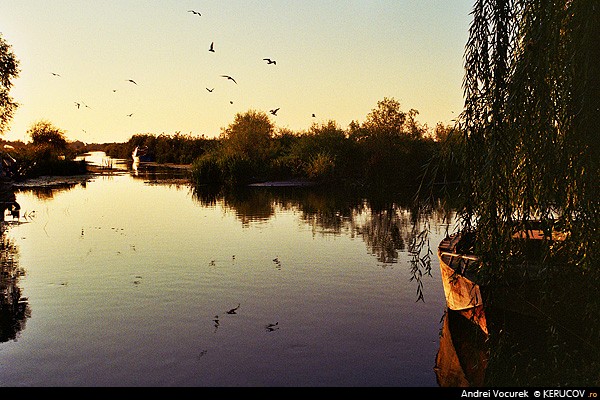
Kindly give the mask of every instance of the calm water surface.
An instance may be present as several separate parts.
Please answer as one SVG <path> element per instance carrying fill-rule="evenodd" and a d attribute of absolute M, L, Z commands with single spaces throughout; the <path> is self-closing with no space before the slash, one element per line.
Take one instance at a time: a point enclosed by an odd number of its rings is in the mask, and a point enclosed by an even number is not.
<path fill-rule="evenodd" d="M 12 283 L 27 307 L 13 337 L 0 341 L 0 386 L 438 386 L 434 369 L 445 305 L 437 258 L 433 254 L 431 274 L 422 276 L 424 301 L 417 301 L 418 282 L 414 281 L 407 249 L 411 231 L 410 212 L 396 204 L 374 205 L 369 199 L 351 201 L 311 189 L 255 188 L 240 194 L 205 194 L 177 181 L 163 180 L 160 171 L 132 170 L 125 167 L 120 173 L 96 177 L 86 183 L 50 190 L 21 189 L 15 194 L 23 215 L 18 222 L 7 217 L 6 239 L 14 245 L 14 259 L 23 274 Z M 440 216 L 430 217 L 432 250 L 445 233 Z"/>

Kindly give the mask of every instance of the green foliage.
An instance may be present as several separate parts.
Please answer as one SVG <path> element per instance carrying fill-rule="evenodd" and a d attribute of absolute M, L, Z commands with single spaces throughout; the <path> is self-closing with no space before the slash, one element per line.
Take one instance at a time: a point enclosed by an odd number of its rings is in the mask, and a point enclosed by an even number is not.
<path fill-rule="evenodd" d="M 48 121 L 42 120 L 33 124 L 27 131 L 27 135 L 31 137 L 32 144 L 41 152 L 48 152 L 57 155 L 64 155 L 68 148 L 64 131 L 61 130 Z"/>
<path fill-rule="evenodd" d="M 196 184 L 209 185 L 218 185 L 223 183 L 224 179 L 222 171 L 219 165 L 218 154 L 214 153 L 207 153 L 196 159 L 192 164 L 192 171 L 191 178 Z"/>
<path fill-rule="evenodd" d="M 275 180 L 282 179 L 297 178 L 303 176 L 303 161 L 294 150 L 301 137 L 289 129 L 285 128 L 280 128 L 274 137 L 271 143 L 271 153 L 272 157 L 269 163 L 269 170 L 268 174 L 270 178 Z"/>
<path fill-rule="evenodd" d="M 17 179 L 25 179 L 43 176 L 68 176 L 85 174 L 87 171 L 87 166 L 84 160 L 79 161 L 66 159 L 34 159 L 33 162 L 26 162 L 22 164 L 28 166 Z"/>
<path fill-rule="evenodd" d="M 273 137 L 274 127 L 266 113 L 261 111 L 250 110 L 245 113 L 237 113 L 234 119 L 234 122 L 222 131 L 221 136 L 223 144 L 222 150 L 229 155 L 248 160 L 264 162 L 269 158 L 271 141 Z"/>
<path fill-rule="evenodd" d="M 44 175 L 53 175 L 60 176 L 85 174 L 87 170 L 86 162 L 82 160 L 75 160 L 80 144 L 76 142 L 71 144 L 66 140 L 64 131 L 56 127 L 48 121 L 40 120 L 32 125 L 26 133 L 32 138 L 30 143 L 12 142 L 10 146 L 4 148 L 3 161 L 6 165 L 6 173 L 10 179 L 18 181 L 25 179 L 38 177 Z"/>
<path fill-rule="evenodd" d="M 441 190 L 449 194 L 460 179 L 462 169 L 461 160 L 464 150 L 464 142 L 462 134 L 460 130 L 457 126 L 445 125 L 439 122 L 434 129 L 433 140 L 437 143 L 432 148 L 432 154 L 431 158 L 425 165 L 425 171 L 422 182 L 421 193 L 427 193 L 431 198 L 433 193 L 439 194 Z"/>
<path fill-rule="evenodd" d="M 345 131 L 338 126 L 335 121 L 331 121 L 321 124 L 313 124 L 308 131 L 298 137 L 291 147 L 290 152 L 291 156 L 295 158 L 302 174 L 310 178 L 320 180 L 344 179 L 350 178 L 354 175 L 350 168 L 356 165 L 352 163 L 353 143 L 349 140 Z"/>
<path fill-rule="evenodd" d="M 399 102 L 395 99 L 387 97 L 377 103 L 377 107 L 368 114 L 364 123 L 352 122 L 349 127 L 348 137 L 357 144 L 355 154 L 355 163 L 363 170 L 359 173 L 365 181 L 379 186 L 393 185 L 416 186 L 422 178 L 423 166 L 431 159 L 433 148 L 437 146 L 432 140 L 427 138 L 427 126 L 422 125 L 417 121 L 418 111 L 413 109 L 406 113 L 401 110 Z"/>
<path fill-rule="evenodd" d="M 115 158 L 130 159 L 133 151 L 137 146 L 148 148 L 148 152 L 155 161 L 160 163 L 189 164 L 209 150 L 216 146 L 217 140 L 194 136 L 186 135 L 177 132 L 173 135 L 167 135 L 139 134 L 133 135 L 126 143 L 113 143 L 104 145 L 104 150 L 108 156 Z"/>
<path fill-rule="evenodd" d="M 42 150 L 32 145 L 27 145 L 15 151 L 9 153 L 14 160 L 12 168 L 12 179 L 16 181 L 20 181 L 41 176 L 63 176 L 84 174 L 88 171 L 85 161 L 57 156 L 53 153 L 46 150 Z"/>
<path fill-rule="evenodd" d="M 216 152 L 210 152 L 200 157 L 193 162 L 191 178 L 196 184 L 207 185 L 243 185 L 254 181 L 254 175 L 257 171 L 256 165 L 249 159 L 239 155 Z"/>
<path fill-rule="evenodd" d="M 474 9 L 470 37 L 466 50 L 465 108 L 459 121 L 464 148 L 461 158 L 463 204 L 459 213 L 465 229 L 477 225 L 479 250 L 500 275 L 510 263 L 506 262 L 511 253 L 511 235 L 516 226 L 524 227 L 529 220 L 537 219 L 546 225 L 557 222 L 568 235 L 568 239 L 550 248 L 546 260 L 560 253 L 581 268 L 600 272 L 597 228 L 600 223 L 599 190 L 600 163 L 597 149 L 600 101 L 600 64 L 596 61 L 600 55 L 596 39 L 600 36 L 600 20 L 597 3 L 588 1 L 550 2 L 539 0 L 508 2 L 476 1 Z"/>
<path fill-rule="evenodd" d="M 396 99 L 384 97 L 384 99 L 377 102 L 377 107 L 368 114 L 363 124 L 363 127 L 369 135 L 399 136 L 403 132 L 404 124 L 406 120 L 406 113 L 401 111 L 400 103 Z"/>
<path fill-rule="evenodd" d="M 600 47 L 597 42 L 600 32 L 600 15 L 597 1 L 579 0 L 556 2 L 541 0 L 475 0 L 473 18 L 465 53 L 465 106 L 455 129 L 438 128 L 436 135 L 445 145 L 441 148 L 444 161 L 458 167 L 460 181 L 457 207 L 460 231 L 475 231 L 476 237 L 474 250 L 483 262 L 477 281 L 494 294 L 484 300 L 488 311 L 500 308 L 506 320 L 496 321 L 491 332 L 491 342 L 496 344 L 490 357 L 486 377 L 486 386 L 525 385 L 596 386 L 598 382 L 598 345 L 600 341 L 599 303 L 597 292 L 600 280 L 600 244 L 598 230 L 600 223 L 600 168 L 598 146 L 598 128 L 600 124 Z M 511 300 L 494 296 L 498 292 L 490 290 L 511 282 L 510 297 L 519 302 L 527 294 L 535 301 L 536 325 L 535 340 L 522 346 L 507 335 L 515 318 L 509 316 Z M 519 246 L 512 237 L 515 230 L 531 228 L 534 224 L 549 232 L 557 229 L 566 235 L 564 240 L 543 240 L 540 251 L 532 252 L 531 240 L 523 240 Z M 525 276 L 525 267 L 537 268 L 540 274 L 534 288 L 521 292 L 522 280 L 510 279 Z M 532 305 L 528 299 L 521 304 Z"/>
<path fill-rule="evenodd" d="M 19 67 L 19 62 L 12 51 L 12 47 L 8 44 L 0 34 L 0 134 L 3 134 L 6 130 L 11 120 L 18 105 L 10 95 L 9 93 L 12 86 L 12 81 L 17 78 L 20 72 Z"/>
<path fill-rule="evenodd" d="M 381 137 L 396 138 L 408 137 L 416 140 L 424 137 L 427 131 L 427 127 L 420 125 L 416 119 L 419 111 L 412 109 L 407 113 L 402 111 L 399 101 L 394 98 L 385 98 L 377 102 L 377 106 L 368 114 L 364 122 L 361 126 L 354 121 L 351 125 L 351 136 L 356 140 L 362 140 Z"/>
<path fill-rule="evenodd" d="M 261 180 L 284 179 L 309 179 L 320 183 L 333 182 L 344 185 L 368 187 L 415 186 L 419 183 L 424 165 L 431 157 L 437 143 L 426 137 L 427 127 L 417 123 L 417 110 L 411 110 L 407 113 L 402 112 L 397 100 L 385 98 L 370 114 L 365 125 L 353 121 L 347 130 L 342 129 L 336 122 L 331 120 L 320 124 L 315 123 L 306 131 L 295 133 L 288 129 L 276 130 L 265 113 L 251 110 L 246 113 L 237 115 L 233 123 L 223 130 L 218 147 L 213 147 L 214 151 L 197 159 L 192 166 L 194 180 L 199 183 L 214 182 L 236 184 Z"/>
<path fill-rule="evenodd" d="M 310 158 L 305 168 L 306 175 L 311 179 L 315 179 L 321 181 L 331 181 L 334 176 L 335 168 L 335 159 L 329 154 L 320 152 L 310 157 Z"/>

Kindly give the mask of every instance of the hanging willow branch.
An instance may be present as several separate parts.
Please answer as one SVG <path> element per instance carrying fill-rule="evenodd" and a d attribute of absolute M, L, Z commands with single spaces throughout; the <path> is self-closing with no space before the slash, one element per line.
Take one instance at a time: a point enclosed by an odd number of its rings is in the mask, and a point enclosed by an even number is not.
<path fill-rule="evenodd" d="M 550 250 L 554 254 L 544 254 L 546 260 L 559 251 L 571 263 L 581 268 L 598 270 L 598 229 L 600 222 L 598 215 L 599 182 L 598 151 L 600 96 L 598 80 L 600 55 L 598 50 L 600 1 L 576 0 L 559 2 L 543 0 L 476 0 L 472 11 L 473 18 L 465 51 L 465 77 L 463 83 L 465 105 L 458 124 L 463 146 L 461 165 L 461 202 L 458 212 L 462 230 L 477 230 L 477 252 L 486 262 L 492 275 L 502 275 L 510 264 L 506 262 L 514 253 L 510 240 L 515 228 L 524 227 L 534 219 L 546 227 L 557 223 L 568 235 L 568 239 Z"/>

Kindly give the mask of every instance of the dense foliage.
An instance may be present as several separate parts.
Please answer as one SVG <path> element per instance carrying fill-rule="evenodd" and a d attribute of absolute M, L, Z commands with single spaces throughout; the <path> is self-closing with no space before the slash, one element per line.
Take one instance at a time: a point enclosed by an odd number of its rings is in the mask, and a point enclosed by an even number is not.
<path fill-rule="evenodd" d="M 10 122 L 18 105 L 10 95 L 10 89 L 12 88 L 13 80 L 18 77 L 20 72 L 19 67 L 19 62 L 13 52 L 11 47 L 3 38 L 0 33 L 0 134 L 4 133 Z"/>
<path fill-rule="evenodd" d="M 65 137 L 65 133 L 48 121 L 40 120 L 32 125 L 27 132 L 31 139 L 29 143 L 16 147 L 12 145 L 5 149 L 4 162 L 8 164 L 4 171 L 11 179 L 20 180 L 46 175 L 76 175 L 86 173 L 87 169 L 84 161 L 75 160 L 77 154 L 70 146 Z"/>
<path fill-rule="evenodd" d="M 236 116 L 234 122 L 222 131 L 218 144 L 193 163 L 193 179 L 198 184 L 245 184 L 258 181 L 292 179 L 310 180 L 321 183 L 333 183 L 363 187 L 381 187 L 418 186 L 422 177 L 423 167 L 437 150 L 438 146 L 426 127 L 416 121 L 417 111 L 402 112 L 398 101 L 392 98 L 383 98 L 362 124 L 354 121 L 344 130 L 333 120 L 313 124 L 306 131 L 294 132 L 284 128 L 277 129 L 264 112 L 252 110 Z"/>
<path fill-rule="evenodd" d="M 600 303 L 596 292 L 600 281 L 600 236 L 597 231 L 600 224 L 600 169 L 598 145 L 600 118 L 600 48 L 597 41 L 600 36 L 600 3 L 592 0 L 551 1 L 539 0 L 475 0 L 473 11 L 473 20 L 465 53 L 464 107 L 455 130 L 441 133 L 451 145 L 444 149 L 445 161 L 458 167 L 459 179 L 458 229 L 463 232 L 475 232 L 472 250 L 483 260 L 479 278 L 482 285 L 497 286 L 509 282 L 509 277 L 524 276 L 526 265 L 537 265 L 542 274 L 534 289 L 525 293 L 537 301 L 537 321 L 542 332 L 538 334 L 535 352 L 524 352 L 506 324 L 500 325 L 492 340 L 497 346 L 492 353 L 488 369 L 488 382 L 493 385 L 582 386 L 599 384 L 598 357 L 600 353 Z M 532 253 L 532 240 L 513 240 L 514 231 L 537 227 L 542 228 L 547 236 L 539 252 Z M 494 296 L 486 299 L 487 305 L 505 306 Z M 510 279 L 513 297 L 519 296 L 515 282 Z M 552 240 L 551 232 L 561 232 L 563 240 Z M 526 353 L 526 359 L 511 358 Z M 448 170 L 439 166 L 438 173 Z"/>
<path fill-rule="evenodd" d="M 87 146 L 88 151 L 93 149 L 105 151 L 107 155 L 114 158 L 127 159 L 131 159 L 132 152 L 137 147 L 146 147 L 151 158 L 158 163 L 185 164 L 190 164 L 209 149 L 214 146 L 215 140 L 189 135 L 185 135 L 177 132 L 173 135 L 161 134 L 159 135 L 149 134 L 135 134 L 126 143 L 108 143 L 93 147 Z"/>
<path fill-rule="evenodd" d="M 466 48 L 465 109 L 461 115 L 459 132 L 465 147 L 461 157 L 463 203 L 459 211 L 464 230 L 476 226 L 478 234 L 478 251 L 499 273 L 510 264 L 506 262 L 511 253 L 511 237 L 515 227 L 524 228 L 532 220 L 539 220 L 544 227 L 555 226 L 567 234 L 567 240 L 558 242 L 549 249 L 549 257 L 560 254 L 578 269 L 598 272 L 600 242 L 597 229 L 600 223 L 598 129 L 600 125 L 600 65 L 597 61 L 600 53 L 596 38 L 600 37 L 600 11 L 597 2 L 586 0 L 563 2 L 507 0 L 501 1 L 476 1 L 469 41 Z"/>

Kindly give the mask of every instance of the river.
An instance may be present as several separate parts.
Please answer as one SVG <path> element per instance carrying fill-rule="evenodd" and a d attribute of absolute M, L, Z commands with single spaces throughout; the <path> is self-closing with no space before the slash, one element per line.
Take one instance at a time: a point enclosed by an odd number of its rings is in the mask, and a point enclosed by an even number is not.
<path fill-rule="evenodd" d="M 0 345 L 0 386 L 99 386 L 324 387 L 329 386 L 438 387 L 434 366 L 439 346 L 445 304 L 435 247 L 445 234 L 446 223 L 441 214 L 430 215 L 419 226 L 430 228 L 431 269 L 416 280 L 408 247 L 413 236 L 411 214 L 407 202 L 356 197 L 310 188 L 249 188 L 240 192 L 199 190 L 180 179 L 183 171 L 140 166 L 136 169 L 119 160 L 109 160 L 115 171 L 80 182 L 46 189 L 23 187 L 14 193 L 21 208 L 19 218 L 6 217 L 3 235 L 3 266 L 14 273 L 1 289 L 13 295 L 13 302 L 4 299 L 2 334 Z M 89 157 L 102 165 L 107 159 L 96 153 Z"/>

